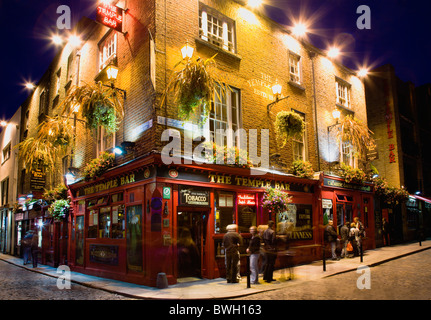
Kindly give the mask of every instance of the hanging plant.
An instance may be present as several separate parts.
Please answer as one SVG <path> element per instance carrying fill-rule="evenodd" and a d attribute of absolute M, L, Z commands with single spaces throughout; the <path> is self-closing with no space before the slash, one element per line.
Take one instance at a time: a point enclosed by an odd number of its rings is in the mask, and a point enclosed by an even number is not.
<path fill-rule="evenodd" d="M 124 117 L 124 109 L 122 95 L 114 88 L 110 86 L 105 86 L 100 81 L 95 84 L 91 84 L 85 83 L 80 86 L 74 86 L 70 88 L 61 104 L 63 112 L 61 112 L 69 117 L 76 111 L 74 107 L 78 106 L 81 110 L 82 115 L 86 120 L 87 126 L 90 128 L 98 128 L 99 126 L 103 126 L 109 134 L 118 131 L 118 125 Z"/>
<path fill-rule="evenodd" d="M 340 122 L 340 130 L 337 130 L 337 138 L 340 142 L 345 141 L 349 141 L 355 148 L 358 154 L 361 155 L 365 155 L 367 150 L 375 148 L 375 142 L 372 137 L 373 133 L 362 121 L 352 116 L 348 115 L 343 118 Z"/>
<path fill-rule="evenodd" d="M 55 220 L 60 220 L 64 219 L 69 211 L 70 204 L 69 200 L 61 199 L 57 200 L 50 205 L 48 209 L 48 212 L 52 215 Z"/>
<path fill-rule="evenodd" d="M 94 159 L 87 164 L 84 169 L 84 176 L 86 180 L 94 179 L 102 175 L 103 173 L 114 165 L 115 156 L 113 153 L 103 152 L 102 152 L 98 158 Z"/>
<path fill-rule="evenodd" d="M 286 211 L 288 207 L 287 208 L 288 204 L 292 202 L 292 196 L 291 196 L 285 192 L 279 190 L 271 187 L 267 188 L 266 188 L 263 199 L 263 203 L 262 204 L 263 208 L 264 208 L 268 209 L 270 213 L 274 212 L 275 213 L 280 213 Z"/>
<path fill-rule="evenodd" d="M 281 111 L 276 115 L 275 126 L 276 132 L 279 138 L 283 139 L 283 147 L 287 143 L 288 138 L 300 138 L 303 133 L 305 129 L 305 124 L 303 118 L 297 113 L 293 111 Z"/>
<path fill-rule="evenodd" d="M 214 75 L 215 63 L 214 56 L 205 60 L 200 58 L 194 59 L 186 59 L 181 61 L 175 65 L 174 69 L 181 65 L 183 68 L 173 73 L 168 84 L 162 100 L 161 105 L 165 102 L 166 96 L 169 92 L 174 92 L 174 101 L 178 106 L 178 115 L 181 119 L 188 120 L 194 115 L 199 114 L 205 120 L 208 115 L 215 95 L 221 100 L 221 96 L 218 92 L 217 88 L 221 88 L 221 95 L 224 95 L 228 87 Z"/>
<path fill-rule="evenodd" d="M 342 178 L 348 183 L 353 182 L 353 183 L 362 184 L 366 179 L 366 175 L 361 169 L 357 168 L 353 168 L 350 166 L 343 163 L 340 164 Z"/>
<path fill-rule="evenodd" d="M 403 188 L 394 187 L 389 185 L 385 178 L 378 177 L 373 179 L 374 185 L 375 194 L 386 203 L 390 205 L 396 205 L 404 203 L 408 201 L 409 195 L 408 191 Z"/>
<path fill-rule="evenodd" d="M 292 174 L 301 178 L 309 178 L 313 177 L 314 173 L 314 171 L 310 162 L 301 160 L 297 160 L 292 163 L 291 170 Z"/>

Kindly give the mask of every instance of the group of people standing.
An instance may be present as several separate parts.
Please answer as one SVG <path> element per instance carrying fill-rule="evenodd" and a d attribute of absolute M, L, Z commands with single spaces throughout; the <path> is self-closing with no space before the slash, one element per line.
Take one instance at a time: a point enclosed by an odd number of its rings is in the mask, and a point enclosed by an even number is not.
<path fill-rule="evenodd" d="M 274 221 L 268 221 L 268 228 L 262 232 L 258 232 L 258 228 L 256 226 L 252 226 L 248 229 L 252 235 L 246 252 L 250 255 L 250 280 L 252 284 L 259 284 L 258 280 L 259 272 L 259 257 L 262 257 L 263 265 L 263 280 L 269 283 L 276 280 L 272 278 L 277 255 L 277 251 L 276 244 L 277 240 L 276 233 L 274 229 L 275 225 Z M 224 236 L 223 241 L 223 245 L 225 249 L 226 278 L 228 283 L 235 283 L 239 282 L 240 255 L 239 248 L 242 244 L 242 236 L 236 231 L 237 226 L 233 224 L 227 226 L 227 232 Z"/>
<path fill-rule="evenodd" d="M 325 243 L 330 245 L 331 251 L 332 260 L 339 260 L 341 256 L 341 258 L 350 258 L 361 254 L 363 237 L 365 236 L 365 229 L 362 223 L 358 217 L 355 217 L 353 222 L 346 221 L 340 229 L 340 240 L 332 221 L 333 220 L 329 220 L 328 224 L 325 229 L 324 235 Z M 341 246 L 341 253 L 339 258 L 337 255 L 337 248 L 340 242 Z"/>
<path fill-rule="evenodd" d="M 32 263 L 34 268 L 36 268 L 38 263 L 38 252 L 39 252 L 38 248 L 39 239 L 38 234 L 36 230 L 29 230 L 25 235 L 21 242 L 22 243 L 23 251 L 23 264 L 25 265 L 30 262 L 29 261 L 31 257 Z"/>

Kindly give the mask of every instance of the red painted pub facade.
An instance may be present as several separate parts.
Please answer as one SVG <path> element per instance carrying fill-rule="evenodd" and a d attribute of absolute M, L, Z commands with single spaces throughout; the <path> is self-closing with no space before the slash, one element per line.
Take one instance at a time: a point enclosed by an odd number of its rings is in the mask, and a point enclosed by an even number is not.
<path fill-rule="evenodd" d="M 358 208 L 367 213 L 367 226 L 372 226 L 372 206 L 363 207 L 357 204 L 366 200 L 371 204 L 372 194 L 361 191 L 326 186 L 322 176 L 318 179 L 304 179 L 281 173 L 267 173 L 263 175 L 250 175 L 250 169 L 216 165 L 188 165 L 184 164 L 167 166 L 162 163 L 160 155 L 152 154 L 122 166 L 115 167 L 96 180 L 77 182 L 69 186 L 72 193 L 72 208 L 70 216 L 69 263 L 71 269 L 79 272 L 152 286 L 156 285 L 157 276 L 161 271 L 167 275 L 169 284 L 175 284 L 178 278 L 189 277 L 215 278 L 224 276 L 224 257 L 221 243 L 227 224 L 236 223 L 244 240 L 242 249 L 242 272 L 245 266 L 245 252 L 250 236 L 248 230 L 251 225 L 266 225 L 270 215 L 261 205 L 266 186 L 286 191 L 293 197 L 287 213 L 271 217 L 279 226 L 288 221 L 292 227 L 290 235 L 290 249 L 296 252 L 294 263 L 304 263 L 320 259 L 323 234 L 323 216 L 322 197 L 333 201 L 332 209 L 343 209 L 355 216 L 359 214 Z M 286 266 L 282 247 L 277 262 L 278 267 Z M 343 202 L 338 198 L 341 194 L 347 197 L 353 196 L 354 201 L 349 202 L 350 198 Z M 339 223 L 335 214 L 334 220 Z"/>

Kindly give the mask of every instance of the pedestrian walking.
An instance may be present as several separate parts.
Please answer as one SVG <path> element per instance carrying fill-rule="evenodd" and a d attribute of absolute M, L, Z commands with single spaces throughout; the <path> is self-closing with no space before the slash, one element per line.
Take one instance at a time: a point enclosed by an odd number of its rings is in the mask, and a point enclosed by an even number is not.
<path fill-rule="evenodd" d="M 336 251 L 337 246 L 338 236 L 335 229 L 333 225 L 333 220 L 329 220 L 324 232 L 324 239 L 326 243 L 330 244 L 332 260 L 340 260 L 337 256 Z"/>
<path fill-rule="evenodd" d="M 23 264 L 25 265 L 30 262 L 29 261 L 31 257 L 31 244 L 34 233 L 34 230 L 31 230 L 27 231 L 24 237 L 21 242 L 21 245 L 23 249 Z"/>
<path fill-rule="evenodd" d="M 359 230 L 357 226 L 353 221 L 351 224 L 351 226 L 349 236 L 351 240 L 354 250 L 354 255 L 356 256 L 360 254 L 361 242 L 361 238 L 359 234 Z"/>
<path fill-rule="evenodd" d="M 259 225 L 257 229 L 258 231 L 259 236 L 261 240 L 260 253 L 260 261 L 259 274 L 261 274 L 263 275 L 267 259 L 265 252 L 263 240 L 263 234 L 266 229 L 267 229 L 267 225 Z"/>
<path fill-rule="evenodd" d="M 384 242 L 385 247 L 390 245 L 390 228 L 389 223 L 384 217 L 382 220 L 382 232 L 385 244 Z"/>
<path fill-rule="evenodd" d="M 258 262 L 260 254 L 261 240 L 260 236 L 258 235 L 256 226 L 251 226 L 249 230 L 252 235 L 252 238 L 250 239 L 249 246 L 246 251 L 246 252 L 250 254 L 250 271 L 251 273 L 250 278 L 250 282 L 253 284 L 258 284 L 258 277 L 259 269 Z"/>
<path fill-rule="evenodd" d="M 264 231 L 263 237 L 265 253 L 267 258 L 266 264 L 264 270 L 264 275 L 263 280 L 269 283 L 276 280 L 273 277 L 273 273 L 276 260 L 277 256 L 276 243 L 276 233 L 274 230 L 274 221 L 270 220 L 268 223 L 268 229 Z"/>
<path fill-rule="evenodd" d="M 236 232 L 237 227 L 235 224 L 231 224 L 226 227 L 227 232 L 223 238 L 223 245 L 225 249 L 226 278 L 227 283 L 238 283 L 237 274 L 238 273 L 240 256 L 239 251 L 239 247 L 242 243 L 242 238 L 239 233 Z"/>
<path fill-rule="evenodd" d="M 38 251 L 39 253 L 38 246 L 39 238 L 37 232 L 34 232 L 33 236 L 31 240 L 31 257 L 32 255 L 33 268 L 36 268 L 38 263 Z"/>
<path fill-rule="evenodd" d="M 355 225 L 359 232 L 359 236 L 362 237 L 366 236 L 365 235 L 365 229 L 363 223 L 361 222 L 359 217 L 355 217 L 354 220 Z"/>
<path fill-rule="evenodd" d="M 349 235 L 350 227 L 349 229 L 350 223 L 351 222 L 346 221 L 344 225 L 341 227 L 340 232 L 342 249 L 341 252 L 341 258 L 346 258 L 348 255 L 347 250 L 347 246 L 349 242 Z"/>

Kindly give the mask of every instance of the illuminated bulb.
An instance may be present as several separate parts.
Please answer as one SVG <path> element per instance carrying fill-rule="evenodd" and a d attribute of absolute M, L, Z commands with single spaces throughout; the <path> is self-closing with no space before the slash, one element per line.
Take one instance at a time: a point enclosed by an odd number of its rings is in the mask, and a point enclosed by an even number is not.
<path fill-rule="evenodd" d="M 68 39 L 68 43 L 73 47 L 77 47 L 81 44 L 81 40 L 79 36 L 75 35 L 71 35 Z"/>
<path fill-rule="evenodd" d="M 4 127 L 7 126 L 7 122 L 3 120 L 3 121 L 0 122 L 0 126 Z"/>
<path fill-rule="evenodd" d="M 340 50 L 337 48 L 335 47 L 331 47 L 333 48 L 330 48 L 328 52 L 328 56 L 331 58 L 335 58 L 336 57 L 340 54 Z"/>
<path fill-rule="evenodd" d="M 113 65 L 109 65 L 106 70 L 107 75 L 108 79 L 116 80 L 118 75 L 118 69 L 117 67 Z"/>
<path fill-rule="evenodd" d="M 368 70 L 364 68 L 363 68 L 358 71 L 358 75 L 359 77 L 363 77 L 367 76 L 368 72 Z"/>
<path fill-rule="evenodd" d="M 35 85 L 32 83 L 29 82 L 25 84 L 25 86 L 26 88 L 31 90 L 35 88 Z"/>
<path fill-rule="evenodd" d="M 299 23 L 295 25 L 292 30 L 293 34 L 300 37 L 305 35 L 307 31 L 307 27 L 303 24 L 301 23 Z"/>
<path fill-rule="evenodd" d="M 190 46 L 189 45 L 187 41 L 186 45 L 181 48 L 181 51 L 183 59 L 188 59 L 192 57 L 193 56 L 194 48 Z"/>
<path fill-rule="evenodd" d="M 276 82 L 276 83 L 272 88 L 273 93 L 274 95 L 278 95 L 281 94 L 282 86 Z"/>
<path fill-rule="evenodd" d="M 51 39 L 54 44 L 57 45 L 61 45 L 63 41 L 62 38 L 58 35 L 53 35 Z"/>
<path fill-rule="evenodd" d="M 338 120 L 339 119 L 341 114 L 339 110 L 337 109 L 335 109 L 332 114 L 334 119 Z"/>
<path fill-rule="evenodd" d="M 262 5 L 262 0 L 248 0 L 248 5 L 253 8 L 256 8 Z"/>

